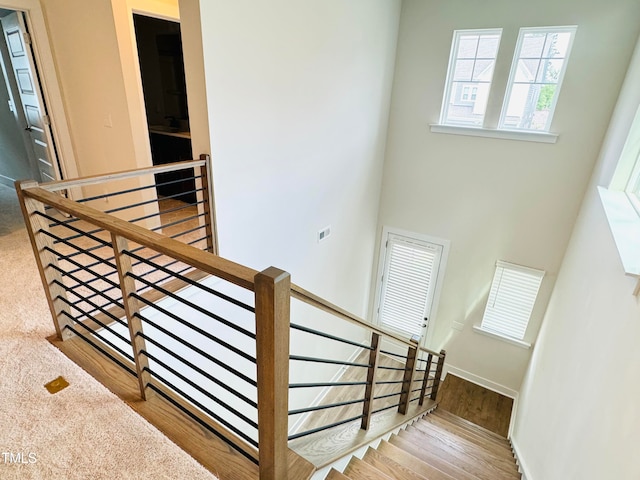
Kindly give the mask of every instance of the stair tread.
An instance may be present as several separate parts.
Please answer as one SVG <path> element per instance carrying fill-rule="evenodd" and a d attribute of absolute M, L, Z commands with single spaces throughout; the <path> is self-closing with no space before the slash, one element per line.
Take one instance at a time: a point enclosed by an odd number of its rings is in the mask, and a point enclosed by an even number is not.
<path fill-rule="evenodd" d="M 414 422 L 413 427 L 420 431 L 437 439 L 442 442 L 456 447 L 465 452 L 469 452 L 470 455 L 484 455 L 506 468 L 511 469 L 515 468 L 514 458 L 511 452 L 505 449 L 499 449 L 491 444 L 471 441 L 460 435 L 454 434 L 433 424 L 424 421 Z"/>
<path fill-rule="evenodd" d="M 385 474 L 370 464 L 354 456 L 351 459 L 344 471 L 344 474 L 352 480 L 394 480 L 394 477 L 391 477 Z"/>
<path fill-rule="evenodd" d="M 409 440 L 396 435 L 391 435 L 388 442 L 408 452 L 422 460 L 426 463 L 447 474 L 456 480 L 478 480 L 478 477 L 471 474 L 428 450 L 420 448 L 420 446 Z"/>
<path fill-rule="evenodd" d="M 436 409 L 431 414 L 449 421 L 464 428 L 470 429 L 489 438 L 491 438 L 500 442 L 509 442 L 506 438 L 500 435 L 470 421 L 442 409 Z"/>
<path fill-rule="evenodd" d="M 444 449 L 461 458 L 468 458 L 476 463 L 484 465 L 486 464 L 503 471 L 508 474 L 518 473 L 514 457 L 499 456 L 484 447 L 471 443 L 460 437 L 452 435 L 447 432 L 437 432 L 433 429 L 425 428 L 423 424 L 421 427 L 412 426 L 407 428 L 408 431 L 418 433 L 425 436 L 425 440 L 431 445 Z"/>
<path fill-rule="evenodd" d="M 325 480 L 351 480 L 351 479 L 342 473 L 337 470 L 333 468 L 329 471 L 329 472 L 325 478 Z"/>
<path fill-rule="evenodd" d="M 389 458 L 391 458 L 405 466 L 431 480 L 454 480 L 456 478 L 430 464 L 408 451 L 398 446 L 386 441 L 381 441 L 377 450 Z"/>
<path fill-rule="evenodd" d="M 363 457 L 363 461 L 367 462 L 385 474 L 396 480 L 429 480 L 428 478 L 415 472 L 406 466 L 399 463 L 383 454 L 375 449 L 369 447 L 367 451 Z"/>
<path fill-rule="evenodd" d="M 427 415 L 420 420 L 423 421 L 473 442 L 492 447 L 497 452 L 505 451 L 510 455 L 512 455 L 511 447 L 506 439 L 501 441 L 487 437 L 480 432 L 476 432 L 469 428 L 460 426 L 453 422 L 443 418 L 443 417 L 432 415 Z"/>
<path fill-rule="evenodd" d="M 508 480 L 516 477 L 515 473 L 506 472 L 500 468 L 493 462 L 481 456 L 477 457 L 472 457 L 467 453 L 459 450 L 449 445 L 440 442 L 432 437 L 422 433 L 418 429 L 408 426 L 406 430 L 401 430 L 398 435 L 402 438 L 413 441 L 422 446 L 429 445 L 428 451 L 439 456 L 439 457 L 482 480 Z"/>

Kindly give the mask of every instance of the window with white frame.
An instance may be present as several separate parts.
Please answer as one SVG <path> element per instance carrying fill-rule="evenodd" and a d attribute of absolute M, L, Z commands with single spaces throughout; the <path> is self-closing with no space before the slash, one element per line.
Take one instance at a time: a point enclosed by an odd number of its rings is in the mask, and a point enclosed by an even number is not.
<path fill-rule="evenodd" d="M 455 30 L 453 39 L 442 109 L 440 123 L 446 125 L 483 126 L 485 112 L 493 75 L 502 29 L 491 29 L 489 30 Z"/>
<path fill-rule="evenodd" d="M 498 260 L 480 329 L 486 332 L 518 341 L 523 340 L 535 303 L 542 280 L 545 272 L 543 271 Z"/>
<path fill-rule="evenodd" d="M 559 26 L 554 27 L 528 27 L 520 29 L 508 79 L 504 68 L 499 69 L 503 74 L 494 79 L 495 66 L 510 61 L 498 54 L 503 29 L 469 30 L 458 30 L 454 31 L 439 125 L 432 125 L 432 131 L 447 133 L 460 133 L 503 138 L 514 138 L 538 141 L 554 142 L 557 136 L 549 132 L 577 26 Z M 499 117 L 497 108 L 487 115 L 487 104 L 502 106 Z M 499 91 L 505 91 L 504 99 L 491 98 Z M 505 90 L 490 87 L 494 81 L 505 86 Z M 473 127 L 462 130 L 456 127 Z"/>
<path fill-rule="evenodd" d="M 640 152 L 637 157 L 631 174 L 625 190 L 628 195 L 631 202 L 640 217 Z"/>
<path fill-rule="evenodd" d="M 499 125 L 499 129 L 508 129 L 549 132 L 549 130 L 577 26 L 565 27 L 522 28 L 520 30 L 507 88 Z"/>
<path fill-rule="evenodd" d="M 638 279 L 637 286 L 634 295 L 640 296 L 640 248 L 638 248 L 638 238 L 640 238 L 640 108 L 638 108 L 630 128 L 611 180 L 607 187 L 599 186 L 598 191 L 625 273 Z"/>

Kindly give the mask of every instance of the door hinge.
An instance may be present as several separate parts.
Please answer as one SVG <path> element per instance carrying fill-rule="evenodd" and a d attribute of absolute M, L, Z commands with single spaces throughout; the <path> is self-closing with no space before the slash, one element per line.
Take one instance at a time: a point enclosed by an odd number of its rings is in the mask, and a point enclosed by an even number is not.
<path fill-rule="evenodd" d="M 27 32 L 23 32 L 23 35 L 24 41 L 27 45 L 31 45 L 32 43 L 31 35 Z"/>
<path fill-rule="evenodd" d="M 45 125 L 50 126 L 51 124 L 50 118 L 49 115 L 42 115 L 42 117 L 41 117 L 44 124 Z"/>

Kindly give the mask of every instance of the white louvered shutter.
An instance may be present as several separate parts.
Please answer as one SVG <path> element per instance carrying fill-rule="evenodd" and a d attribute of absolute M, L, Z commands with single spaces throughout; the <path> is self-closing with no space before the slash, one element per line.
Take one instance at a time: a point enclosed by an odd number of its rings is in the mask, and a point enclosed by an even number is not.
<path fill-rule="evenodd" d="M 482 329 L 519 340 L 523 339 L 535 302 L 545 272 L 501 261 L 498 260 L 481 326 Z"/>
<path fill-rule="evenodd" d="M 379 322 L 383 326 L 410 336 L 422 336 L 425 317 L 428 313 L 432 302 L 434 286 L 442 251 L 442 246 L 423 242 L 389 233 L 386 253 L 379 312 Z"/>

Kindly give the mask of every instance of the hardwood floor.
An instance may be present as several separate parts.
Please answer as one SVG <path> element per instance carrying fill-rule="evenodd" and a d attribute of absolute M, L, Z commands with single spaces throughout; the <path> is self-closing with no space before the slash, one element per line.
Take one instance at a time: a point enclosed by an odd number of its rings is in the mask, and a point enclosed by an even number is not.
<path fill-rule="evenodd" d="M 439 408 L 487 429 L 503 437 L 507 438 L 513 404 L 512 399 L 450 374 L 449 373 L 441 386 L 438 395 Z"/>

